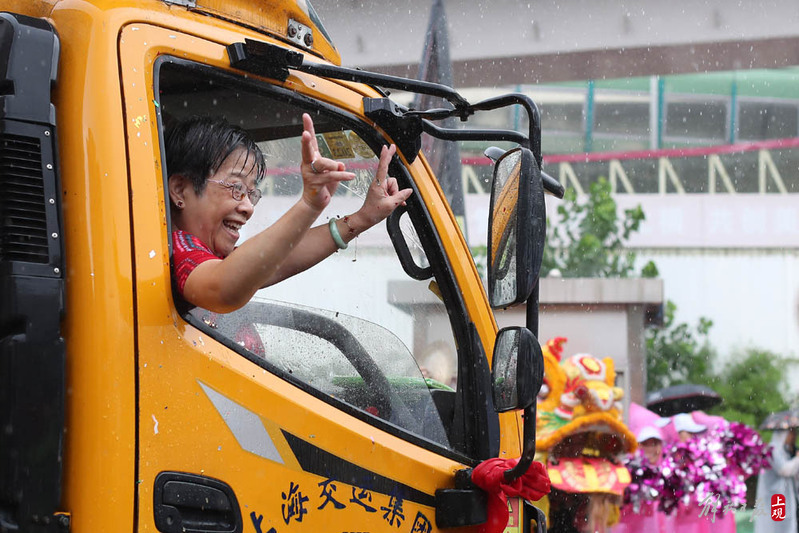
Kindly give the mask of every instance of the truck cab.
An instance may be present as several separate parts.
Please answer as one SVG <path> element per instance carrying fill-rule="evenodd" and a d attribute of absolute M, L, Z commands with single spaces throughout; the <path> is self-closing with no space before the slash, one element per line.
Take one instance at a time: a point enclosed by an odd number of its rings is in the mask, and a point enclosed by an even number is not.
<path fill-rule="evenodd" d="M 40 0 L 0 2 L 0 45 L 5 63 L 0 168 L 2 218 L 0 339 L 0 531 L 155 531 L 170 532 L 403 531 L 476 530 L 486 518 L 485 493 L 469 482 L 468 470 L 492 457 L 515 458 L 534 448 L 534 422 L 524 423 L 516 393 L 534 398 L 541 380 L 531 371 L 517 377 L 520 332 L 511 330 L 500 355 L 493 354 L 498 331 L 490 307 L 526 302 L 537 311 L 534 289 L 542 242 L 532 246 L 528 234 L 543 238 L 541 223 L 530 232 L 531 205 L 543 205 L 539 138 L 512 132 L 483 132 L 483 138 L 516 141 L 525 154 L 512 159 L 499 186 L 493 260 L 488 274 L 497 296 L 490 300 L 438 181 L 418 148 L 421 131 L 456 140 L 460 134 L 435 127 L 439 116 L 479 112 L 449 88 L 346 69 L 311 5 L 303 1 Z M 312 114 L 322 155 L 344 162 L 358 177 L 341 187 L 318 223 L 356 211 L 375 171 L 381 146 L 394 142 L 399 148 L 389 173 L 414 194 L 386 220 L 316 267 L 260 292 L 242 310 L 222 315 L 189 305 L 174 292 L 170 266 L 172 232 L 163 136 L 174 121 L 194 115 L 220 116 L 248 131 L 267 156 L 268 174 L 259 186 L 264 197 L 242 231 L 244 239 L 271 225 L 300 195 L 302 113 Z M 416 113 L 390 101 L 388 88 L 435 93 L 453 103 L 448 109 Z M 491 366 L 498 359 L 510 362 L 511 401 L 497 410 Z M 510 499 L 508 531 L 530 531 L 536 512 L 518 498 Z M 535 105 L 512 98 L 481 106 L 524 105 L 535 115 Z"/>

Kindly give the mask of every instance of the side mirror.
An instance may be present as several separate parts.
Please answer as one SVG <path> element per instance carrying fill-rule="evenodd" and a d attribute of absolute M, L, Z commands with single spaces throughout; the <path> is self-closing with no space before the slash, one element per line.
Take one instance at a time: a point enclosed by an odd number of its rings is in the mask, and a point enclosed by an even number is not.
<path fill-rule="evenodd" d="M 488 228 L 488 295 L 492 308 L 503 308 L 526 301 L 532 292 L 538 277 L 542 260 L 546 233 L 546 212 L 541 172 L 531 151 L 525 148 L 517 148 L 507 152 L 497 160 L 493 177 Z"/>
<path fill-rule="evenodd" d="M 524 327 L 508 327 L 499 331 L 495 342 L 492 366 L 492 387 L 494 407 L 497 412 L 503 412 L 527 408 L 533 404 L 543 382 L 543 357 L 540 345 L 531 331 Z"/>
<path fill-rule="evenodd" d="M 536 444 L 536 397 L 543 383 L 544 371 L 543 355 L 539 342 L 531 331 L 524 327 L 508 327 L 499 331 L 495 343 L 492 366 L 492 388 L 494 405 L 497 412 L 503 412 L 518 409 L 524 409 L 523 446 L 522 454 L 516 466 L 504 472 L 505 483 L 509 483 L 523 475 L 528 469 L 534 460 Z"/>

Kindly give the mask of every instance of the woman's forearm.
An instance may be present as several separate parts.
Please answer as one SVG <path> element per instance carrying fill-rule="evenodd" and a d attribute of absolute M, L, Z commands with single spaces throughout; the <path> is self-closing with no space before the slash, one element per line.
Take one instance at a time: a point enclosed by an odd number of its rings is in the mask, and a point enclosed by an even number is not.
<path fill-rule="evenodd" d="M 338 248 L 331 234 L 328 222 L 311 228 L 267 282 L 265 286 L 272 285 L 310 268 L 336 252 Z M 343 241 L 348 244 L 369 227 L 363 223 L 354 215 L 342 218 L 337 218 L 334 222 Z"/>

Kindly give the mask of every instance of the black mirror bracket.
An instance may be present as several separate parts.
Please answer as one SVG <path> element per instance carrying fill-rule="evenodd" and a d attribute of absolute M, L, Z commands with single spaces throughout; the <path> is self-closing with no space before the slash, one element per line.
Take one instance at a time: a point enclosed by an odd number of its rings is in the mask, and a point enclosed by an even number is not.
<path fill-rule="evenodd" d="M 285 81 L 289 75 L 289 68 L 295 68 L 303 63 L 303 54 L 278 46 L 263 42 L 247 39 L 243 42 L 236 42 L 227 46 L 227 50 L 230 61 L 232 67 L 281 81 Z"/>
<path fill-rule="evenodd" d="M 412 148 L 422 141 L 417 137 L 424 131 L 438 138 L 449 140 L 503 140 L 517 143 L 532 150 L 540 167 L 542 166 L 541 137 L 541 118 L 537 105 L 529 96 L 518 93 L 488 99 L 472 105 L 451 87 L 440 84 L 314 62 L 305 60 L 305 54 L 276 45 L 251 39 L 246 39 L 226 46 L 231 66 L 240 70 L 282 81 L 288 78 L 290 69 L 332 79 L 358 82 L 380 87 L 436 96 L 449 102 L 453 108 L 412 111 L 396 104 L 374 104 L 377 109 L 372 113 L 386 113 L 384 122 L 370 117 L 391 135 L 410 162 L 415 159 L 419 148 Z M 528 115 L 529 125 L 528 136 L 512 130 L 477 130 L 437 128 L 428 119 L 439 120 L 455 115 L 463 122 L 477 111 L 488 111 L 511 105 L 520 105 Z M 556 180 L 542 172 L 545 188 L 558 198 L 563 198 L 564 187 Z"/>
<path fill-rule="evenodd" d="M 387 98 L 371 98 L 363 97 L 364 114 L 388 133 L 397 145 L 409 164 L 415 160 L 421 148 L 421 134 L 423 130 L 422 119 L 418 116 L 405 114 L 407 110 Z"/>
<path fill-rule="evenodd" d="M 523 429 L 523 449 L 522 454 L 516 466 L 505 471 L 504 476 L 507 483 L 510 483 L 525 474 L 533 462 L 535 456 L 536 446 L 536 405 L 535 402 L 524 409 L 522 417 L 524 426 Z"/>

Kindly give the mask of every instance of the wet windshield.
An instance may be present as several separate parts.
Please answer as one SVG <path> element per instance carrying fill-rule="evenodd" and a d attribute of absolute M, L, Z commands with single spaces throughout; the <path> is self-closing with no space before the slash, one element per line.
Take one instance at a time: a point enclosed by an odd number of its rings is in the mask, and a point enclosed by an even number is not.
<path fill-rule="evenodd" d="M 401 340 L 386 329 L 374 323 L 335 311 L 329 311 L 274 301 L 258 297 L 243 308 L 230 314 L 220 315 L 196 308 L 190 313 L 223 337 L 232 340 L 268 363 L 270 367 L 321 392 L 445 446 L 450 445 L 430 391 L 453 392 L 450 387 L 432 378 L 424 378 L 412 354 Z"/>

